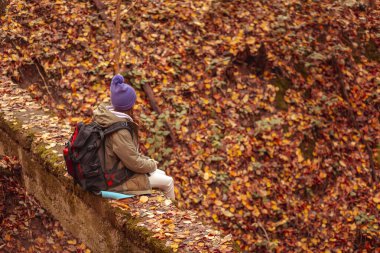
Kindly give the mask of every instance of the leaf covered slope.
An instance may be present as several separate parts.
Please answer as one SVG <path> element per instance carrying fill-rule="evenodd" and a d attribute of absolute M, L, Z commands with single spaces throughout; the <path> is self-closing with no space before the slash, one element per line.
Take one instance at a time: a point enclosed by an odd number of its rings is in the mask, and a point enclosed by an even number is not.
<path fill-rule="evenodd" d="M 175 177 L 180 206 L 196 209 L 205 219 L 232 233 L 242 250 L 252 251 L 273 249 L 310 250 L 339 249 L 345 251 L 357 248 L 370 250 L 379 247 L 379 227 L 380 193 L 378 181 L 373 183 L 373 174 L 379 178 L 379 122 L 380 12 L 378 3 L 354 1 L 174 1 L 168 1 L 139 1 L 122 4 L 122 71 L 127 80 L 139 90 L 144 82 L 150 83 L 153 88 L 157 101 L 164 113 L 160 117 L 152 112 L 142 90 L 138 93 L 136 112 L 143 127 L 141 139 L 144 151 L 162 162 L 162 166 Z M 108 85 L 112 76 L 113 42 L 106 23 L 100 19 L 90 1 L 20 1 L 9 4 L 1 19 L 2 71 L 27 87 L 48 106 L 52 105 L 62 116 L 71 117 L 73 123 L 83 118 L 88 118 L 94 105 L 108 99 Z M 179 140 L 177 146 L 172 147 L 168 140 L 163 118 L 171 124 Z M 106 15 L 113 21 L 116 16 L 115 1 L 103 1 L 106 5 Z M 28 75 L 33 69 L 41 72 L 35 80 Z"/>

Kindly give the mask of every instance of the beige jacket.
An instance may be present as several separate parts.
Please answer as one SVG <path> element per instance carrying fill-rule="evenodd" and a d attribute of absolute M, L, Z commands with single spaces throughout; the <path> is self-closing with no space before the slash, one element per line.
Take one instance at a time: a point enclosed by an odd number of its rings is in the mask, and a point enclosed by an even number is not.
<path fill-rule="evenodd" d="M 105 141 L 106 167 L 110 169 L 115 165 L 117 161 L 121 161 L 118 166 L 119 169 L 124 169 L 125 167 L 134 172 L 134 175 L 123 184 L 119 186 L 110 189 L 108 190 L 129 194 L 147 194 L 151 193 L 151 187 L 149 182 L 147 173 L 151 173 L 157 169 L 155 161 L 141 154 L 138 149 L 138 126 L 132 120 L 125 118 L 120 118 L 110 111 L 108 109 L 105 105 L 100 105 L 94 112 L 93 122 L 94 121 L 103 127 L 107 127 L 114 123 L 122 121 L 122 122 L 127 121 L 129 125 L 133 127 L 132 136 L 128 129 L 123 129 L 108 135 Z"/>

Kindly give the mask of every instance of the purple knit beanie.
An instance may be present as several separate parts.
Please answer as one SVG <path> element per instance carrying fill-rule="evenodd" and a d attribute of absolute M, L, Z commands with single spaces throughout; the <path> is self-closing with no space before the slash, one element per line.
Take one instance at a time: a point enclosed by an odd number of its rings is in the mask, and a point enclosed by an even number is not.
<path fill-rule="evenodd" d="M 110 91 L 111 89 L 111 102 L 115 110 L 122 111 L 126 111 L 132 108 L 135 103 L 136 99 L 136 93 L 134 89 L 129 85 L 124 83 L 124 78 L 119 73 L 112 78 Z"/>

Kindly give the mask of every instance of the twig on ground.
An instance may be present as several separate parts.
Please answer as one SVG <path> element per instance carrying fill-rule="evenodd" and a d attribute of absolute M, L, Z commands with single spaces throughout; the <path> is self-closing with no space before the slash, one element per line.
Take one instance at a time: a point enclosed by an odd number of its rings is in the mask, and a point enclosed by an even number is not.
<path fill-rule="evenodd" d="M 46 81 L 43 75 L 40 70 L 39 65 L 40 65 L 37 60 L 34 60 L 34 63 L 40 76 L 44 83 L 45 88 L 47 92 L 52 100 L 53 101 L 55 101 L 49 89 Z"/>
<path fill-rule="evenodd" d="M 270 239 L 266 230 L 260 222 L 257 222 L 257 223 L 264 233 L 265 236 L 267 241 L 268 241 L 269 244 L 270 240 Z"/>
<path fill-rule="evenodd" d="M 135 5 L 138 1 L 136 1 L 138 0 L 134 1 L 130 7 L 124 12 L 122 13 L 124 14 L 128 13 Z"/>

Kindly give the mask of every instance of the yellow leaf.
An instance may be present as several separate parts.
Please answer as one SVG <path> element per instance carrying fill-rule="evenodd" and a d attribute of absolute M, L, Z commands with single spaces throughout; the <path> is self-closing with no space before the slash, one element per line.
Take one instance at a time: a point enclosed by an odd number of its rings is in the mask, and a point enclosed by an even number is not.
<path fill-rule="evenodd" d="M 86 245 L 83 243 L 82 243 L 76 248 L 83 250 L 87 249 L 86 248 Z"/>
<path fill-rule="evenodd" d="M 263 22 L 262 24 L 261 22 L 260 29 L 261 27 L 264 31 L 268 32 L 270 30 L 268 22 Z"/>
<path fill-rule="evenodd" d="M 231 41 L 231 45 L 234 45 L 239 44 L 244 35 L 244 30 L 239 30 L 239 32 Z"/>
<path fill-rule="evenodd" d="M 279 209 L 276 203 L 272 201 L 271 205 L 271 209 L 275 211 L 279 210 Z"/>
<path fill-rule="evenodd" d="M 86 102 L 92 104 L 96 102 L 96 99 L 94 98 L 85 98 Z"/>
<path fill-rule="evenodd" d="M 168 227 L 170 230 L 174 230 L 176 226 L 174 226 L 176 225 L 172 223 L 168 225 Z"/>
<path fill-rule="evenodd" d="M 176 243 L 171 244 L 170 246 L 173 250 L 175 253 L 178 249 L 179 245 Z"/>
<path fill-rule="evenodd" d="M 284 219 L 283 219 L 279 221 L 274 224 L 276 227 L 279 226 L 283 225 L 283 224 L 287 223 L 288 219 L 286 218 Z"/>
<path fill-rule="evenodd" d="M 17 10 L 20 11 L 24 8 L 23 7 L 22 3 L 18 3 L 17 6 Z"/>
<path fill-rule="evenodd" d="M 162 202 L 164 198 L 161 196 L 157 196 L 157 199 L 155 199 L 159 202 Z"/>
<path fill-rule="evenodd" d="M 12 54 L 11 56 L 12 60 L 17 61 L 19 58 L 20 57 L 16 54 Z"/>
<path fill-rule="evenodd" d="M 256 205 L 253 206 L 253 211 L 252 212 L 255 217 L 259 217 L 260 216 L 260 212 Z"/>
<path fill-rule="evenodd" d="M 234 214 L 227 210 L 224 210 L 222 211 L 225 216 L 228 217 L 233 217 L 234 215 Z"/>
<path fill-rule="evenodd" d="M 202 100 L 203 104 L 208 105 L 210 102 L 208 99 L 202 98 L 201 97 L 201 102 Z"/>
<path fill-rule="evenodd" d="M 66 108 L 67 107 L 63 104 L 60 104 L 56 106 L 57 109 L 62 110 Z"/>
<path fill-rule="evenodd" d="M 217 215 L 215 214 L 213 214 L 212 217 L 215 222 L 218 223 L 220 222 Z"/>
<path fill-rule="evenodd" d="M 373 201 L 376 203 L 380 203 L 380 192 L 378 193 L 373 197 Z"/>
<path fill-rule="evenodd" d="M 311 240 L 311 241 L 313 245 L 317 245 L 319 241 L 318 239 L 314 238 L 312 239 Z"/>
<path fill-rule="evenodd" d="M 246 43 L 251 45 L 255 44 L 256 40 L 256 38 L 254 37 L 248 37 Z"/>
<path fill-rule="evenodd" d="M 173 224 L 173 220 L 169 219 L 165 219 L 164 218 L 163 223 L 167 225 L 169 224 Z"/>
<path fill-rule="evenodd" d="M 242 101 L 244 104 L 248 102 L 249 98 L 249 95 L 247 94 L 243 97 Z"/>
<path fill-rule="evenodd" d="M 137 52 L 141 51 L 141 47 L 138 45 L 137 44 L 134 48 L 134 50 L 138 51 Z"/>
<path fill-rule="evenodd" d="M 296 153 L 298 162 L 300 163 L 301 162 L 304 160 L 301 150 L 298 148 L 297 147 Z"/>
<path fill-rule="evenodd" d="M 64 232 L 62 231 L 55 231 L 56 234 L 58 238 L 63 238 L 64 236 Z"/>
<path fill-rule="evenodd" d="M 188 132 L 188 128 L 184 126 L 181 126 L 182 133 L 186 134 Z"/>
<path fill-rule="evenodd" d="M 231 99 L 234 101 L 237 101 L 239 98 L 239 93 L 233 92 L 232 95 Z"/>
<path fill-rule="evenodd" d="M 111 205 L 114 206 L 116 206 L 122 209 L 129 209 L 129 206 L 126 204 L 119 202 L 115 202 Z"/>
<path fill-rule="evenodd" d="M 150 199 L 146 196 L 141 196 L 139 200 L 141 203 L 144 203 L 148 201 Z"/>
<path fill-rule="evenodd" d="M 77 242 L 75 239 L 73 240 L 68 240 L 67 243 L 71 245 L 75 245 Z"/>
<path fill-rule="evenodd" d="M 216 200 L 215 203 L 217 206 L 222 206 L 223 203 L 219 200 Z"/>
<path fill-rule="evenodd" d="M 208 180 L 209 178 L 209 174 L 210 173 L 206 172 L 204 174 L 204 180 Z"/>
<path fill-rule="evenodd" d="M 84 120 L 80 117 L 72 117 L 71 119 L 71 123 L 77 123 L 82 121 Z"/>

